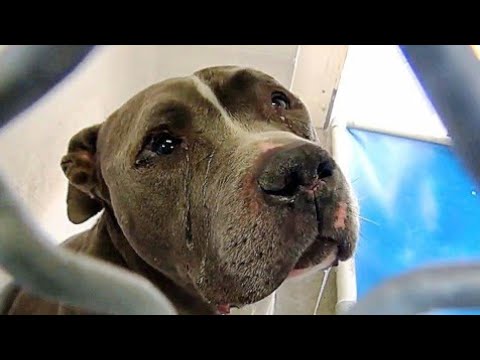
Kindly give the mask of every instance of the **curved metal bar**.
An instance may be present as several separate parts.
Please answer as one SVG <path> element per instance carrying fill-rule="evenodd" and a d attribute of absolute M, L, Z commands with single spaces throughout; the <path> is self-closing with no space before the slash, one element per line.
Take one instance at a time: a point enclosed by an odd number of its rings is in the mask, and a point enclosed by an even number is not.
<path fill-rule="evenodd" d="M 448 131 L 450 136 L 453 140 L 453 145 L 466 166 L 473 174 L 478 182 L 480 178 L 480 64 L 472 48 L 467 45 L 402 45 L 401 49 L 431 102 Z"/>
<path fill-rule="evenodd" d="M 480 308 L 480 264 L 464 265 L 453 265 L 448 266 L 434 267 L 413 271 L 388 281 L 371 292 L 361 301 L 356 304 L 348 314 L 353 315 L 367 314 L 372 315 L 414 315 L 437 309 L 458 308 Z"/>
<path fill-rule="evenodd" d="M 29 46 L 23 45 L 11 45 L 1 51 L 0 55 L 0 127 L 5 124 L 21 112 L 26 109 L 39 99 L 76 68 L 94 47 L 90 45 L 33 45 Z"/>
<path fill-rule="evenodd" d="M 69 305 L 105 314 L 162 315 L 172 315 L 176 313 L 173 307 L 166 297 L 162 294 L 145 278 L 105 262 L 58 247 L 41 236 L 39 231 L 35 230 L 27 216 L 19 210 L 8 190 L 0 180 L 0 264 L 13 276 L 15 281 L 34 294 Z"/>
<path fill-rule="evenodd" d="M 55 246 L 41 236 L 15 202 L 12 196 L 0 177 L 0 263 L 14 278 L 16 283 L 37 295 L 94 312 L 112 314 L 176 314 L 175 310 L 167 298 L 147 280 L 140 276 L 102 261 Z M 66 76 L 80 63 L 91 50 L 93 46 L 46 46 L 11 46 L 1 51 L 0 62 L 0 126 L 4 125 L 16 115 L 34 103 Z"/>

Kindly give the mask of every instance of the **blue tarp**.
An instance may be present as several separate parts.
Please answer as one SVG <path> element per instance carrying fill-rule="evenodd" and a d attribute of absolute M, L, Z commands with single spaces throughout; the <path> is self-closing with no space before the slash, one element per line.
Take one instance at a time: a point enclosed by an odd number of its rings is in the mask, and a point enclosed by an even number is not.
<path fill-rule="evenodd" d="M 351 181 L 360 203 L 360 215 L 366 219 L 361 220 L 361 234 L 356 257 L 357 284 L 359 298 L 388 278 L 408 271 L 420 266 L 448 261 L 480 260 L 480 192 L 472 179 L 448 146 L 353 129 L 349 129 L 347 138 L 351 143 L 349 168 Z M 442 314 L 459 312 L 440 311 Z M 467 313 L 480 313 L 473 310 Z"/>

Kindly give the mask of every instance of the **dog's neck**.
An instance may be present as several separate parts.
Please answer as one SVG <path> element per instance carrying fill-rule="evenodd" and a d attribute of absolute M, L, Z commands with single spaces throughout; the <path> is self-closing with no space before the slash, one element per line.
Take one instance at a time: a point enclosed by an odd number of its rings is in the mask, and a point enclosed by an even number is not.
<path fill-rule="evenodd" d="M 214 306 L 206 303 L 195 291 L 193 287 L 183 286 L 179 285 L 163 274 L 152 267 L 140 258 L 128 242 L 120 228 L 113 214 L 106 208 L 97 225 L 96 237 L 95 241 L 102 242 L 107 246 L 112 245 L 122 258 L 126 267 L 130 270 L 145 277 L 161 290 L 169 299 L 176 308 L 179 314 L 217 314 L 216 310 Z"/>

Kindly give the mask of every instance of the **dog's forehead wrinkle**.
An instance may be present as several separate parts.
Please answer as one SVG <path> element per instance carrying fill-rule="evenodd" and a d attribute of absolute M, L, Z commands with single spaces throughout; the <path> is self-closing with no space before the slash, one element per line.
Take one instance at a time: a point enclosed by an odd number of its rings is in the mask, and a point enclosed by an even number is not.
<path fill-rule="evenodd" d="M 240 127 L 238 122 L 234 121 L 232 115 L 228 113 L 227 109 L 223 107 L 215 94 L 212 89 L 197 76 L 193 75 L 191 78 L 197 90 L 201 96 L 213 105 L 215 109 L 219 112 L 226 125 L 235 133 L 242 132 L 242 128 Z"/>
<path fill-rule="evenodd" d="M 291 132 L 286 131 L 272 130 L 274 131 L 253 132 L 249 134 L 248 139 L 248 143 L 272 142 L 278 143 L 280 145 L 292 142 L 306 143 L 310 143 L 312 142 L 295 134 Z"/>

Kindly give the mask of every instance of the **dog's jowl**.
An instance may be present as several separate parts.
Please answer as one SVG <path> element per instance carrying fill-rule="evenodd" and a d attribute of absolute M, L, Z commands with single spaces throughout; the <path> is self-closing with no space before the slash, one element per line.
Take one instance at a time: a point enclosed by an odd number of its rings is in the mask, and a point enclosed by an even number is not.
<path fill-rule="evenodd" d="M 357 209 L 347 181 L 332 157 L 319 143 L 307 110 L 301 101 L 270 76 L 255 70 L 235 67 L 215 67 L 201 70 L 188 77 L 171 79 L 149 87 L 132 98 L 101 124 L 82 130 L 71 139 L 61 165 L 69 184 L 67 198 L 69 220 L 80 224 L 102 210 L 101 218 L 93 228 L 67 240 L 62 246 L 114 263 L 146 277 L 168 296 L 180 314 L 215 314 L 258 301 L 272 293 L 288 278 L 314 267 L 327 268 L 351 257 L 355 248 L 358 230 Z M 9 314 L 80 314 L 89 312 L 36 298 L 20 290 L 10 309 Z"/>

